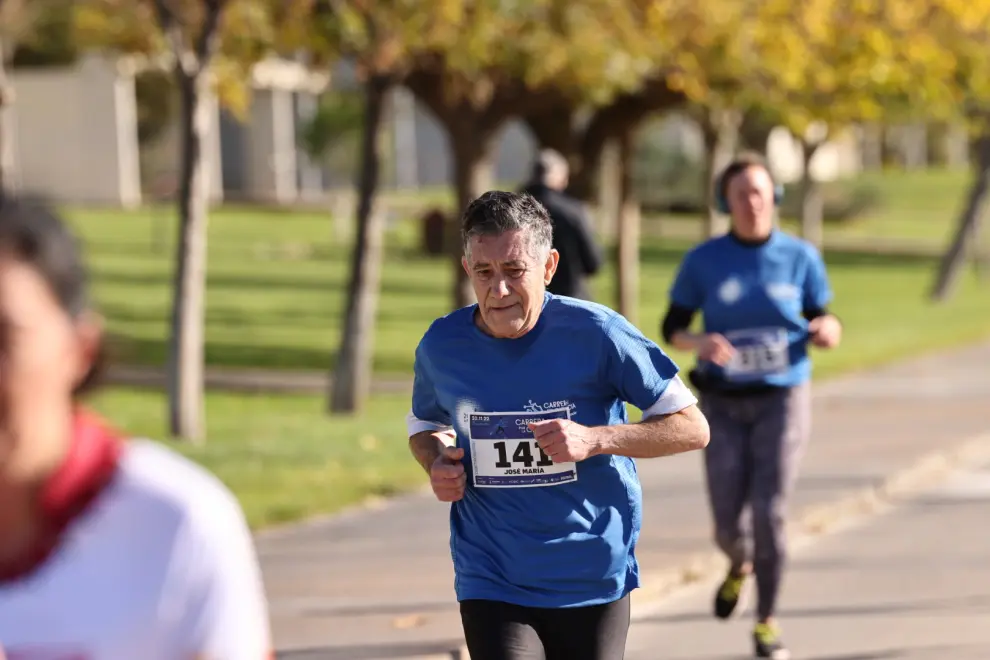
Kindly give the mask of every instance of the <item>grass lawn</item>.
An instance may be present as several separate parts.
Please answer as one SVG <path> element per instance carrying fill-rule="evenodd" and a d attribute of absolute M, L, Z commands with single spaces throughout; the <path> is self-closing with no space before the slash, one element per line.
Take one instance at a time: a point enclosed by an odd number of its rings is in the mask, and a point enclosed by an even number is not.
<path fill-rule="evenodd" d="M 859 217 L 845 222 L 826 222 L 826 240 L 835 239 L 842 241 L 894 240 L 901 243 L 920 245 L 933 245 L 939 249 L 950 241 L 970 183 L 969 174 L 964 170 L 930 170 L 915 172 L 880 173 L 864 173 L 856 181 L 856 185 L 875 192 L 879 202 L 877 206 L 866 211 Z M 650 217 L 643 231 L 661 237 L 698 237 L 701 230 L 696 217 L 660 215 Z M 796 232 L 800 228 L 796 218 L 784 217 L 782 223 L 785 229 Z M 990 240 L 984 239 L 983 248 L 990 251 Z M 825 185 L 845 187 L 845 183 Z"/>
<path fill-rule="evenodd" d="M 253 528 L 338 510 L 353 503 L 403 492 L 425 482 L 426 475 L 407 451 L 404 418 L 409 406 L 408 396 L 376 396 L 363 414 L 355 418 L 329 417 L 323 414 L 323 402 L 315 396 L 207 394 L 208 443 L 198 448 L 176 443 L 169 444 L 214 471 L 238 496 Z M 112 388 L 98 394 L 91 404 L 136 437 L 162 438 L 166 423 L 165 398 L 158 392 L 135 389 Z"/>
<path fill-rule="evenodd" d="M 377 396 L 358 418 L 327 417 L 320 398 L 299 396 L 251 396 L 210 393 L 207 404 L 209 442 L 203 448 L 179 448 L 211 468 L 236 491 L 255 527 L 337 509 L 370 496 L 388 495 L 425 482 L 420 469 L 407 454 L 403 417 L 409 406 L 405 396 Z M 220 210 L 211 217 L 207 342 L 207 359 L 212 365 L 328 368 L 338 336 L 349 246 L 334 238 L 332 224 L 324 214 Z M 845 345 L 838 352 L 818 355 L 818 375 L 868 367 L 898 357 L 990 336 L 990 293 L 967 275 L 954 301 L 936 308 L 924 299 L 935 265 L 929 259 L 833 252 L 826 254 L 837 298 L 835 308 L 848 325 Z M 164 355 L 171 266 L 172 228 L 168 213 L 76 211 L 71 214 L 85 241 L 94 276 L 95 295 L 113 333 L 122 339 L 123 360 L 159 365 Z M 418 256 L 416 228 L 401 224 L 390 232 L 376 342 L 375 369 L 409 376 L 414 347 L 431 320 L 449 310 L 449 263 Z M 686 244 L 652 239 L 643 242 L 639 326 L 655 338 L 671 277 Z M 160 392 L 110 389 L 93 403 L 132 433 L 162 438 L 165 408 Z M 599 300 L 613 300 L 611 269 L 595 282 Z M 902 213 L 866 220 L 862 225 L 895 226 Z M 164 250 L 156 248 L 157 222 L 167 228 Z M 941 217 L 951 217 L 959 198 L 945 201 Z M 682 367 L 691 364 L 688 356 L 674 354 Z"/>
<path fill-rule="evenodd" d="M 832 234 L 843 237 L 917 239 L 924 240 L 933 239 L 940 245 L 947 244 L 951 237 L 959 214 L 962 209 L 971 180 L 968 170 L 931 170 L 890 174 L 872 173 L 861 175 L 860 182 L 877 191 L 882 202 L 879 208 L 866 214 L 862 220 L 833 227 Z"/>
<path fill-rule="evenodd" d="M 234 209 L 220 209 L 211 214 L 206 335 L 209 365 L 313 369 L 330 368 L 338 339 L 350 242 L 335 236 L 332 222 L 325 214 Z M 120 362 L 159 365 L 164 362 L 175 226 L 170 210 L 154 209 L 140 212 L 74 211 L 71 216 L 86 244 L 93 271 L 96 298 L 108 319 L 109 330 L 119 339 Z M 398 222 L 390 232 L 376 340 L 375 369 L 380 372 L 408 373 L 417 339 L 433 318 L 448 311 L 451 268 L 447 262 L 418 255 L 418 228 L 409 222 Z M 912 236 L 941 226 L 944 235 L 966 180 L 958 174 L 937 173 L 924 176 L 909 174 L 881 179 L 885 208 L 860 222 L 828 230 L 835 232 L 861 232 L 867 242 L 870 236 Z M 920 304 L 930 263 L 910 263 L 898 258 L 868 260 L 833 252 L 828 258 L 846 270 L 834 272 L 839 287 L 846 276 L 857 280 L 856 293 L 883 291 L 886 297 L 896 278 L 907 277 L 897 288 L 897 296 Z M 644 292 L 639 320 L 644 328 L 654 329 L 665 301 L 663 295 L 686 240 L 648 238 L 644 238 L 642 285 Z M 614 301 L 609 273 L 596 281 L 599 301 Z M 870 271 L 870 281 L 860 288 L 863 267 Z"/>

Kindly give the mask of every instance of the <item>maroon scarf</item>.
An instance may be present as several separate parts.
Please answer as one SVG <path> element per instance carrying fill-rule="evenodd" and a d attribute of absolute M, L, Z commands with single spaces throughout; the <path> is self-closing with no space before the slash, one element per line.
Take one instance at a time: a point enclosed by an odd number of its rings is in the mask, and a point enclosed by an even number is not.
<path fill-rule="evenodd" d="M 41 491 L 40 505 L 44 521 L 43 531 L 34 547 L 14 562 L 0 563 L 0 582 L 11 581 L 25 577 L 41 566 L 57 548 L 65 531 L 73 521 L 83 514 L 110 483 L 116 473 L 123 446 L 120 434 L 113 430 L 94 414 L 80 409 L 73 418 L 73 433 L 70 448 L 62 464 L 48 479 Z"/>

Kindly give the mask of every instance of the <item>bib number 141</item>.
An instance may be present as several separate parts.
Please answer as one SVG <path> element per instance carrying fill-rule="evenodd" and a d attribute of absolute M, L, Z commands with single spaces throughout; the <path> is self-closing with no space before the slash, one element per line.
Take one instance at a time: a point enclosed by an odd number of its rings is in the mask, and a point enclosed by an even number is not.
<path fill-rule="evenodd" d="M 518 464 L 526 468 L 534 467 L 534 462 L 537 467 L 548 467 L 554 465 L 552 461 L 535 441 L 529 442 L 522 440 L 517 445 L 510 458 L 506 441 L 494 441 L 493 445 L 499 457 L 494 466 L 501 469 L 509 469 Z M 539 455 L 538 459 L 534 457 L 532 449 L 534 446 Z"/>
<path fill-rule="evenodd" d="M 555 486 L 577 481 L 577 468 L 574 462 L 555 463 L 540 447 L 528 425 L 532 423 L 548 419 L 569 419 L 569 409 L 563 408 L 536 412 L 472 412 L 469 419 L 469 436 L 474 486 L 482 488 L 510 488 Z"/>

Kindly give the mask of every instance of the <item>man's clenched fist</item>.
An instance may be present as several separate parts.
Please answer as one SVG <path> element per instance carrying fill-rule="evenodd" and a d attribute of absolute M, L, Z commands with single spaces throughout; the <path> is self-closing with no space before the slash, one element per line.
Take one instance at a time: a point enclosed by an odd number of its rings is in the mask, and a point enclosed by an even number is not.
<path fill-rule="evenodd" d="M 533 422 L 528 425 L 541 449 L 554 463 L 573 462 L 579 462 L 595 454 L 599 448 L 597 438 L 593 429 L 567 419 L 550 419 L 542 421 Z"/>
<path fill-rule="evenodd" d="M 466 475 L 462 461 L 464 454 L 464 449 L 449 446 L 444 448 L 432 465 L 430 471 L 431 486 L 438 500 L 444 502 L 454 502 L 463 498 L 466 482 Z"/>

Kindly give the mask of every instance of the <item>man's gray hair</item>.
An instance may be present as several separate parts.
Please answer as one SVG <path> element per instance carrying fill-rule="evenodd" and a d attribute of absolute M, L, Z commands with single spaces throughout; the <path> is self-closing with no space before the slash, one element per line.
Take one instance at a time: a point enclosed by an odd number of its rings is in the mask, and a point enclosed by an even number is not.
<path fill-rule="evenodd" d="M 539 259 L 545 258 L 552 246 L 552 224 L 548 211 L 540 202 L 530 195 L 503 191 L 488 191 L 472 202 L 465 211 L 462 218 L 461 233 L 464 254 L 469 256 L 470 242 L 473 237 L 484 236 L 497 236 L 510 231 L 521 230 L 528 234 L 530 254 Z"/>

